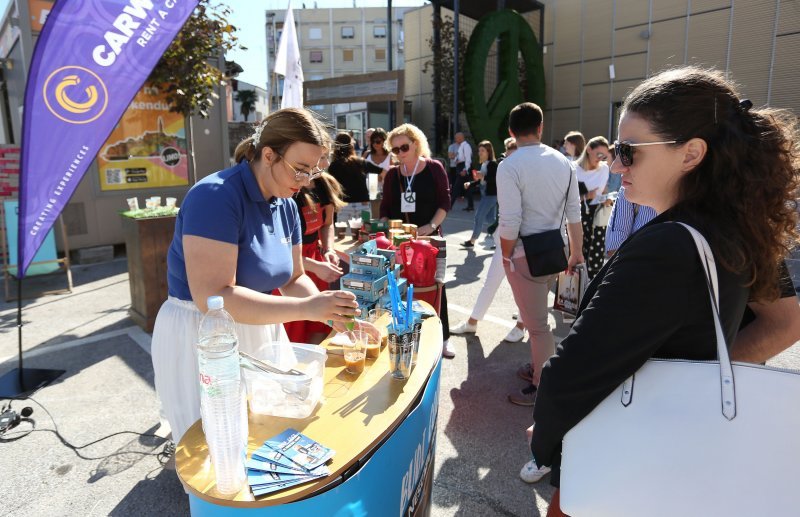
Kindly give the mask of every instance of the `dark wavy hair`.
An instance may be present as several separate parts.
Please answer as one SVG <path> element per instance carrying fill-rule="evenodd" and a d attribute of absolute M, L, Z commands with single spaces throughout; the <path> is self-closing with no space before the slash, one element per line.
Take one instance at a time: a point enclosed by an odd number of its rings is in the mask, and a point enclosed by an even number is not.
<path fill-rule="evenodd" d="M 693 67 L 681 67 L 660 73 L 637 86 L 623 103 L 623 111 L 636 114 L 648 121 L 653 132 L 665 140 L 676 140 L 680 144 L 696 137 L 707 142 L 707 152 L 700 164 L 680 180 L 675 210 L 694 214 L 718 228 L 719 232 L 709 236 L 717 262 L 730 271 L 747 274 L 753 298 L 761 300 L 774 299 L 778 296 L 778 269 L 781 261 L 797 243 L 797 215 L 800 161 L 800 150 L 796 117 L 786 111 L 769 108 L 751 109 L 752 103 L 741 99 L 735 87 L 721 72 Z"/>

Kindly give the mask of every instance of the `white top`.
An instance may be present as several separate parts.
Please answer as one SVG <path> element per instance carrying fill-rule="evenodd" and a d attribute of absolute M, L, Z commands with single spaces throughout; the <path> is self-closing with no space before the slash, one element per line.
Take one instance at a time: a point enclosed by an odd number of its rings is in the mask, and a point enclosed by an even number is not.
<path fill-rule="evenodd" d="M 575 165 L 557 150 L 542 144 L 522 146 L 498 165 L 497 176 L 498 203 L 500 208 L 499 231 L 501 238 L 508 240 L 516 240 L 520 235 L 525 236 L 550 230 L 560 227 L 566 199 L 566 220 L 570 223 L 581 222 L 579 190 L 575 173 Z M 521 241 L 517 241 L 517 246 L 521 246 Z M 573 180 L 570 186 L 570 174 Z M 569 184 L 569 196 L 566 191 Z"/>
<path fill-rule="evenodd" d="M 459 144 L 458 144 L 454 142 L 448 147 L 448 156 L 451 152 L 453 154 L 453 158 L 451 158 L 449 162 L 451 167 L 455 167 L 457 164 L 457 155 L 459 147 Z"/>
<path fill-rule="evenodd" d="M 370 153 L 365 160 L 377 166 L 382 168 L 384 170 L 388 170 L 391 166 L 391 154 L 388 152 L 386 157 L 383 161 L 379 163 L 375 162 L 372 156 L 372 153 Z"/>
<path fill-rule="evenodd" d="M 472 150 L 470 145 L 465 139 L 459 146 L 456 158 L 456 163 L 464 162 L 467 169 L 470 167 L 472 158 Z"/>
<path fill-rule="evenodd" d="M 594 205 L 599 203 L 598 197 L 605 189 L 609 179 L 610 170 L 608 165 L 601 160 L 597 169 L 588 172 L 576 163 L 576 168 L 577 180 L 584 183 L 590 193 L 595 191 L 595 198 L 589 201 L 589 204 Z"/>

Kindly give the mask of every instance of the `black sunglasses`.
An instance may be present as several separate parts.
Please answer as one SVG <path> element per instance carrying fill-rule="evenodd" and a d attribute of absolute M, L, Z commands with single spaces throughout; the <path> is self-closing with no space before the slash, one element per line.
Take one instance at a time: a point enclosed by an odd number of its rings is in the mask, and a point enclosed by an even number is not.
<path fill-rule="evenodd" d="M 398 147 L 395 147 L 391 148 L 391 152 L 396 155 L 400 153 L 401 152 L 406 152 L 410 149 L 410 145 L 406 143 Z"/>
<path fill-rule="evenodd" d="M 679 142 L 675 140 L 671 141 L 650 142 L 640 143 L 634 143 L 615 141 L 614 144 L 615 154 L 619 159 L 623 166 L 630 167 L 633 163 L 633 147 L 654 145 L 675 144 Z"/>

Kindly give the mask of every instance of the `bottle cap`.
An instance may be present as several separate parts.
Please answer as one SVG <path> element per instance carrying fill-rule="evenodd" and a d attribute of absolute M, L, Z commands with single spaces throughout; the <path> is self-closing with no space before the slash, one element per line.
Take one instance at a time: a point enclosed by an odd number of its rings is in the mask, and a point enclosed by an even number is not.
<path fill-rule="evenodd" d="M 207 300 L 207 306 L 208 310 L 216 310 L 224 308 L 224 298 L 221 296 L 210 296 Z"/>

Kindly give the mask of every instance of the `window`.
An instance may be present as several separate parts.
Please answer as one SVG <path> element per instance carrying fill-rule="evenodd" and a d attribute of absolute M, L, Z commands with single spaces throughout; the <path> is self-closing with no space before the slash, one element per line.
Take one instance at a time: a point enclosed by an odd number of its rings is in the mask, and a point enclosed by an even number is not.
<path fill-rule="evenodd" d="M 343 61 L 348 62 L 353 62 L 354 60 L 354 51 L 351 49 L 343 49 Z"/>
<path fill-rule="evenodd" d="M 322 63 L 323 61 L 323 52 L 320 50 L 313 50 L 309 52 L 309 61 L 312 63 Z"/>
<path fill-rule="evenodd" d="M 352 26 L 343 26 L 341 29 L 341 38 L 346 39 L 353 39 L 354 37 L 354 27 Z"/>
<path fill-rule="evenodd" d="M 309 29 L 309 39 L 313 40 L 317 40 L 322 39 L 322 32 L 321 28 L 317 28 L 313 27 Z"/>
<path fill-rule="evenodd" d="M 386 49 L 382 48 L 376 48 L 375 51 L 375 60 L 378 61 L 385 61 L 386 59 Z"/>
<path fill-rule="evenodd" d="M 373 27 L 373 34 L 375 38 L 386 38 L 386 26 L 384 25 L 377 25 Z"/>

